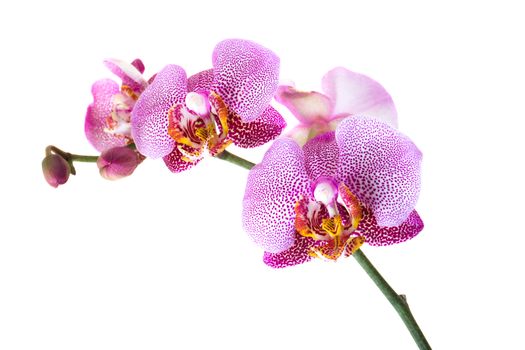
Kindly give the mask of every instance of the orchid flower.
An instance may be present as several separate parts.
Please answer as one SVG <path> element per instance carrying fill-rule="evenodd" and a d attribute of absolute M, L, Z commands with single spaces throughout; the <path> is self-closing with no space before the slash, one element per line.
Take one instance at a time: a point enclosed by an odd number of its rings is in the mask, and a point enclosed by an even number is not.
<path fill-rule="evenodd" d="M 364 75 L 350 71 L 342 67 L 337 67 L 326 73 L 322 80 L 323 93 L 313 91 L 309 92 L 298 91 L 292 85 L 282 85 L 278 87 L 275 98 L 280 103 L 287 107 L 298 120 L 300 124 L 290 131 L 288 135 L 302 145 L 315 136 L 329 131 L 333 131 L 344 118 L 350 115 L 356 115 L 374 117 L 392 126 L 397 128 L 397 113 L 392 99 L 384 87 L 374 80 Z"/>
<path fill-rule="evenodd" d="M 144 66 L 140 59 L 134 60 L 131 64 L 120 60 L 110 59 L 104 62 L 107 67 L 116 75 L 121 78 L 122 82 L 121 86 L 112 80 L 108 79 L 99 80 L 92 85 L 92 93 L 95 101 L 88 107 L 85 120 L 85 133 L 88 140 L 98 151 L 102 152 L 113 147 L 125 146 L 133 142 L 131 135 L 131 126 L 130 124 L 131 112 L 138 98 L 147 86 L 148 82 L 143 78 Z"/>
<path fill-rule="evenodd" d="M 168 168 L 173 172 L 179 172 L 191 168 L 202 159 L 206 150 L 213 156 L 220 154 L 229 144 L 247 148 L 259 146 L 273 139 L 280 134 L 285 125 L 282 116 L 269 104 L 277 88 L 279 67 L 279 58 L 271 51 L 251 41 L 232 39 L 220 42 L 215 48 L 212 57 L 213 69 L 206 70 L 187 78 L 184 69 L 176 65 L 168 65 L 159 72 L 151 84 L 139 98 L 132 112 L 131 121 L 132 135 L 139 152 L 150 158 L 163 158 Z"/>
<path fill-rule="evenodd" d="M 299 264 L 316 257 L 336 260 L 342 256 L 349 256 L 365 242 L 374 246 L 388 245 L 403 242 L 417 235 L 423 228 L 423 222 L 414 208 L 420 191 L 420 173 L 421 153 L 410 139 L 391 126 L 375 118 L 356 116 L 350 116 L 341 121 L 336 130 L 319 135 L 310 140 L 302 147 L 293 140 L 286 138 L 276 140 L 265 155 L 263 161 L 251 170 L 247 182 L 243 208 L 243 225 L 250 237 L 265 250 L 264 263 L 277 268 Z"/>

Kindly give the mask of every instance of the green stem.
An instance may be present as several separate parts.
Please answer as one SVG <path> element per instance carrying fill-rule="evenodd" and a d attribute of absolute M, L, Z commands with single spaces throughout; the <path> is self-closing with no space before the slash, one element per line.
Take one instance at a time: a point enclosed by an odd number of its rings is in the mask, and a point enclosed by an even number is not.
<path fill-rule="evenodd" d="M 92 163 L 97 162 L 98 156 L 90 156 L 84 155 L 70 154 L 70 157 L 72 161 L 85 162 L 90 162 Z"/>
<path fill-rule="evenodd" d="M 399 315 L 402 320 L 409 331 L 420 350 L 432 350 L 424 335 L 413 316 L 410 310 L 405 296 L 397 294 L 376 269 L 360 249 L 352 254 L 357 261 L 391 304 Z M 224 151 L 216 157 L 229 162 L 249 170 L 255 166 L 255 164 L 246 160 L 227 151 Z"/>
<path fill-rule="evenodd" d="M 60 149 L 54 146 L 51 145 L 46 148 L 46 155 L 53 153 L 59 154 L 61 156 L 67 161 L 70 162 L 74 161 L 83 162 L 96 162 L 98 158 L 98 156 L 94 156 L 82 155 L 74 154 L 67 152 L 63 151 Z"/>
<path fill-rule="evenodd" d="M 431 348 L 424 335 L 412 314 L 409 307 L 405 296 L 397 294 L 394 290 L 381 275 L 361 250 L 360 249 L 353 253 L 353 256 L 391 304 L 397 312 L 412 336 L 419 349 L 424 350 L 431 349 Z"/>
<path fill-rule="evenodd" d="M 215 157 L 224 160 L 239 166 L 248 170 L 252 169 L 255 165 L 255 164 L 238 156 L 231 153 L 225 150 L 218 155 Z"/>

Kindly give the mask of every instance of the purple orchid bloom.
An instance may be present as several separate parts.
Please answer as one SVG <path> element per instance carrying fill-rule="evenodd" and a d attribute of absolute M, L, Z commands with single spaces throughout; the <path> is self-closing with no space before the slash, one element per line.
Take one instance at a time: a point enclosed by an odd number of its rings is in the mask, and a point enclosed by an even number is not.
<path fill-rule="evenodd" d="M 272 267 L 279 268 L 303 263 L 315 257 L 337 260 L 340 256 L 349 256 L 365 242 L 374 246 L 388 245 L 403 242 L 417 235 L 423 228 L 423 222 L 414 208 L 420 191 L 420 166 L 422 154 L 410 139 L 391 126 L 375 118 L 358 116 L 350 116 L 341 121 L 335 130 L 316 136 L 301 147 L 294 140 L 286 138 L 276 140 L 264 157 L 263 161 L 250 171 L 247 183 L 243 208 L 243 225 L 250 237 L 265 250 L 264 262 Z"/>
<path fill-rule="evenodd" d="M 335 130 L 338 124 L 346 117 L 350 115 L 356 115 L 374 117 L 392 126 L 397 128 L 397 113 L 392 99 L 384 87 L 374 80 L 364 75 L 350 71 L 342 67 L 337 67 L 326 73 L 322 80 L 322 86 L 324 94 L 315 91 L 309 92 L 298 91 L 293 86 L 285 85 L 279 86 L 275 97 L 277 101 L 287 107 L 298 120 L 300 124 L 290 131 L 288 135 L 302 145 L 315 136 L 326 132 Z"/>
<path fill-rule="evenodd" d="M 148 82 L 143 78 L 144 66 L 140 59 L 134 60 L 131 64 L 120 60 L 110 59 L 104 62 L 107 67 L 116 75 L 121 78 L 122 82 L 121 86 L 112 80 L 108 79 L 99 80 L 92 85 L 92 93 L 95 101 L 88 106 L 85 121 L 85 133 L 88 140 L 98 151 L 102 152 L 110 148 L 124 146 L 132 143 L 130 120 L 132 110 L 137 99 L 147 86 Z"/>
<path fill-rule="evenodd" d="M 246 148 L 259 146 L 277 137 L 286 125 L 281 115 L 269 104 L 278 86 L 279 59 L 273 52 L 253 42 L 239 39 L 221 41 L 215 48 L 212 57 L 213 69 L 206 70 L 187 78 L 184 69 L 176 65 L 168 65 L 159 72 L 151 84 L 140 97 L 133 110 L 131 120 L 132 135 L 138 150 L 147 157 L 156 158 L 163 157 L 168 168 L 174 173 L 189 169 L 203 159 L 205 149 L 213 156 L 220 154 L 228 145 L 233 144 Z"/>

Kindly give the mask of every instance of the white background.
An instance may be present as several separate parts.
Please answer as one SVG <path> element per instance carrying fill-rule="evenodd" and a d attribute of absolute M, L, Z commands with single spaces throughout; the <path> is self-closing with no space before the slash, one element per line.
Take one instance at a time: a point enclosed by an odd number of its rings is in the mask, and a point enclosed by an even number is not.
<path fill-rule="evenodd" d="M 416 349 L 396 313 L 352 258 L 333 264 L 318 261 L 283 270 L 270 270 L 261 261 L 262 253 L 242 231 L 240 213 L 247 171 L 211 158 L 185 174 L 173 175 L 158 161 L 146 160 L 132 177 L 116 182 L 104 181 L 93 164 L 78 164 L 78 175 L 56 190 L 44 182 L 39 164 L 49 143 L 75 153 L 94 154 L 83 133 L 84 114 L 91 100 L 90 85 L 99 78 L 113 77 L 102 64 L 103 58 L 143 59 L 148 77 L 168 63 L 183 65 L 190 74 L 210 67 L 213 47 L 221 39 L 237 37 L 254 40 L 272 49 L 281 57 L 281 81 L 295 81 L 300 89 L 319 90 L 321 75 L 338 64 L 377 79 L 390 91 L 398 110 L 401 130 L 412 138 L 424 153 L 423 186 L 417 209 L 427 225 L 421 234 L 409 243 L 383 248 L 365 247 L 364 251 L 398 292 L 406 294 L 415 316 L 434 349 L 524 349 L 523 225 L 524 191 L 522 184 L 525 62 L 523 10 L 500 0 L 489 5 L 478 2 L 339 2 L 233 1 L 151 1 L 5 2 L 0 6 L 0 103 L 2 164 L 0 174 L 0 349 L 312 349 L 340 347 L 346 349 Z M 264 149 L 238 153 L 259 162 Z"/>

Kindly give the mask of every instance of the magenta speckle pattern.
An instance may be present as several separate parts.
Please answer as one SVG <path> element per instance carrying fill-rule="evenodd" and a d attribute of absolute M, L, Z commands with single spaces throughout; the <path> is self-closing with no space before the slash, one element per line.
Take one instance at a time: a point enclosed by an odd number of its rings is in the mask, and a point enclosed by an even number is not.
<path fill-rule="evenodd" d="M 382 246 L 395 244 L 403 242 L 413 238 L 425 227 L 419 215 L 414 209 L 400 226 L 392 227 L 384 227 L 378 226 L 377 221 L 370 211 L 363 207 L 363 218 L 359 224 L 356 232 L 364 236 L 367 244 L 374 246 Z"/>
<path fill-rule="evenodd" d="M 335 132 L 328 132 L 317 136 L 308 141 L 303 147 L 303 149 L 305 156 L 305 163 L 306 171 L 313 184 L 320 176 L 332 177 L 336 175 L 339 164 L 339 151 L 335 137 Z"/>
<path fill-rule="evenodd" d="M 314 247 L 320 242 L 297 234 L 296 233 L 294 245 L 288 249 L 279 253 L 273 253 L 265 252 L 263 258 L 263 262 L 267 265 L 273 268 L 284 268 L 304 263 L 309 261 L 313 258 L 309 255 L 310 249 Z"/>
<path fill-rule="evenodd" d="M 85 134 L 88 140 L 94 147 L 97 151 L 102 152 L 110 148 L 120 146 L 126 145 L 126 140 L 113 134 L 107 133 L 103 130 L 106 126 L 106 118 L 111 115 L 112 107 L 112 101 L 113 95 L 117 94 L 120 90 L 117 83 L 109 79 L 104 79 L 94 83 L 92 87 L 92 94 L 94 98 L 94 102 L 89 105 L 87 111 L 85 121 Z"/>
<path fill-rule="evenodd" d="M 132 112 L 131 120 L 132 128 L 132 136 L 140 153 L 151 158 L 158 158 L 163 157 L 171 153 L 176 143 L 174 139 L 169 136 L 168 131 L 168 111 L 175 103 L 183 103 L 187 92 L 187 84 L 186 73 L 180 66 L 174 65 L 166 65 L 156 76 L 151 85 L 146 88 L 137 101 Z"/>
<path fill-rule="evenodd" d="M 187 90 L 190 92 L 195 92 L 208 93 L 211 88 L 213 81 L 214 74 L 212 69 L 207 69 L 209 70 L 202 71 L 189 77 L 187 83 Z"/>
<path fill-rule="evenodd" d="M 196 165 L 203 158 L 199 158 L 192 161 L 183 160 L 183 155 L 178 148 L 179 147 L 174 147 L 173 151 L 167 155 L 163 157 L 164 162 L 170 171 L 174 173 L 178 173 L 189 169 Z"/>
<path fill-rule="evenodd" d="M 261 115 L 268 105 L 277 89 L 280 62 L 278 57 L 271 51 L 256 43 L 246 40 L 232 39 L 220 42 L 215 48 L 212 58 L 214 69 L 214 80 L 212 86 L 212 90 L 219 94 L 229 108 L 239 115 L 244 122 L 254 121 L 257 117 Z"/>
<path fill-rule="evenodd" d="M 255 242 L 266 251 L 272 253 L 279 253 L 291 247 L 295 240 L 295 228 L 294 224 L 295 218 L 294 206 L 301 195 L 310 196 L 309 181 L 304 168 L 304 157 L 302 149 L 291 139 L 277 139 L 264 156 L 263 161 L 252 169 L 249 174 L 244 199 L 242 216 L 244 229 Z"/>
<path fill-rule="evenodd" d="M 379 226 L 397 226 L 402 224 L 415 207 L 420 191 L 420 169 L 422 154 L 410 139 L 392 127 L 374 118 L 352 116 L 343 120 L 336 130 L 336 138 L 340 153 L 340 163 L 338 177 L 343 181 L 365 206 L 371 210 L 376 219 Z"/>
<path fill-rule="evenodd" d="M 258 118 L 251 122 L 243 122 L 237 114 L 229 112 L 228 123 L 229 128 L 228 137 L 236 145 L 243 148 L 250 148 L 260 146 L 274 139 L 281 134 L 282 130 L 286 127 L 286 123 L 280 113 L 269 105 L 262 114 Z"/>

